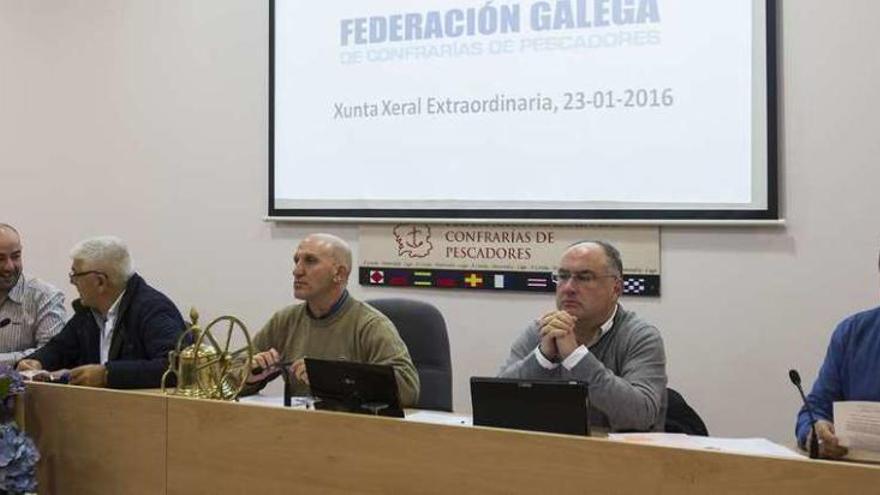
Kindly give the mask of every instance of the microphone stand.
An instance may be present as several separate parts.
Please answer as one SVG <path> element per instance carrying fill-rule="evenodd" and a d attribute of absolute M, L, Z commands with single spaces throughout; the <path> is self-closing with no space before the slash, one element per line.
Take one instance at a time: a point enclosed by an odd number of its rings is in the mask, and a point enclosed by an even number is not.
<path fill-rule="evenodd" d="M 801 383 L 800 375 L 795 369 L 790 369 L 789 374 L 791 382 L 795 385 L 799 392 L 811 422 L 811 432 L 809 446 L 809 457 L 812 459 L 819 459 L 819 449 L 818 436 L 816 428 L 816 420 L 811 407 L 804 393 Z"/>
<path fill-rule="evenodd" d="M 281 374 L 284 382 L 283 395 L 283 406 L 289 408 L 292 404 L 292 391 L 291 380 L 289 371 L 284 367 Z"/>

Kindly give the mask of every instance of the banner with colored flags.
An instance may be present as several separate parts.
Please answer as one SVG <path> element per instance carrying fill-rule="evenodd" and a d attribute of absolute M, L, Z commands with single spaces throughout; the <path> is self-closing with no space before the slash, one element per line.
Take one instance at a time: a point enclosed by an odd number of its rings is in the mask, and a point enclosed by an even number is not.
<path fill-rule="evenodd" d="M 359 284 L 377 287 L 386 286 L 466 290 L 519 291 L 543 293 L 554 292 L 556 288 L 554 274 L 562 254 L 567 247 L 581 240 L 606 240 L 618 248 L 624 261 L 623 287 L 625 295 L 642 296 L 660 296 L 660 243 L 658 227 L 600 227 L 468 225 L 402 223 L 392 224 L 364 225 L 360 227 L 360 249 Z"/>

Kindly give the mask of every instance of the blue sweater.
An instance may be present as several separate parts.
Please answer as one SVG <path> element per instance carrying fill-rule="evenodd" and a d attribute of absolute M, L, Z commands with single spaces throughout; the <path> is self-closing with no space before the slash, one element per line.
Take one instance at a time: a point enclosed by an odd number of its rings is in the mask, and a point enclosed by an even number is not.
<path fill-rule="evenodd" d="M 816 381 L 807 399 L 812 408 L 817 420 L 825 419 L 833 422 L 833 410 L 832 406 L 834 401 L 880 401 L 880 306 L 848 317 L 838 325 L 833 334 L 823 363 Z M 796 434 L 799 445 L 804 446 L 810 426 L 810 419 L 806 409 L 802 407 L 797 417 Z"/>

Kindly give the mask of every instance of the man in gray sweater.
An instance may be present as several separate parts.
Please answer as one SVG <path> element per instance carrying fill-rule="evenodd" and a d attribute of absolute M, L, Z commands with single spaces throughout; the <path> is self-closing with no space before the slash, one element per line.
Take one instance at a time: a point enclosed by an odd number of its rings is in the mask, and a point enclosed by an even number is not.
<path fill-rule="evenodd" d="M 512 345 L 510 355 L 498 374 L 508 378 L 576 380 L 588 383 L 591 403 L 590 418 L 592 426 L 605 427 L 613 431 L 663 431 L 666 409 L 666 377 L 664 345 L 658 329 L 617 303 L 622 291 L 622 261 L 617 249 L 604 241 L 586 241 L 572 245 L 564 252 L 557 274 L 556 309 L 531 324 Z"/>

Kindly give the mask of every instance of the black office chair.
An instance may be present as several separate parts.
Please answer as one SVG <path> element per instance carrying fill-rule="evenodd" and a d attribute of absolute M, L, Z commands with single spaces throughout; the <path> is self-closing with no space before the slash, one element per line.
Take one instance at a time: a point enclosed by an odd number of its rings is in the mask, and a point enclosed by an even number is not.
<path fill-rule="evenodd" d="M 432 305 L 418 301 L 399 298 L 389 298 L 366 301 L 372 306 L 387 316 L 395 325 L 402 339 L 407 346 L 414 364 L 418 372 L 420 381 L 420 394 L 416 408 L 448 411 L 452 411 L 452 372 L 449 345 L 445 321 L 441 313 Z"/>
<path fill-rule="evenodd" d="M 680 393 L 671 388 L 667 388 L 668 402 L 665 427 L 665 432 L 676 433 L 682 433 L 690 435 L 705 436 L 709 435 L 707 428 L 703 421 L 694 409 L 690 407 Z"/>

